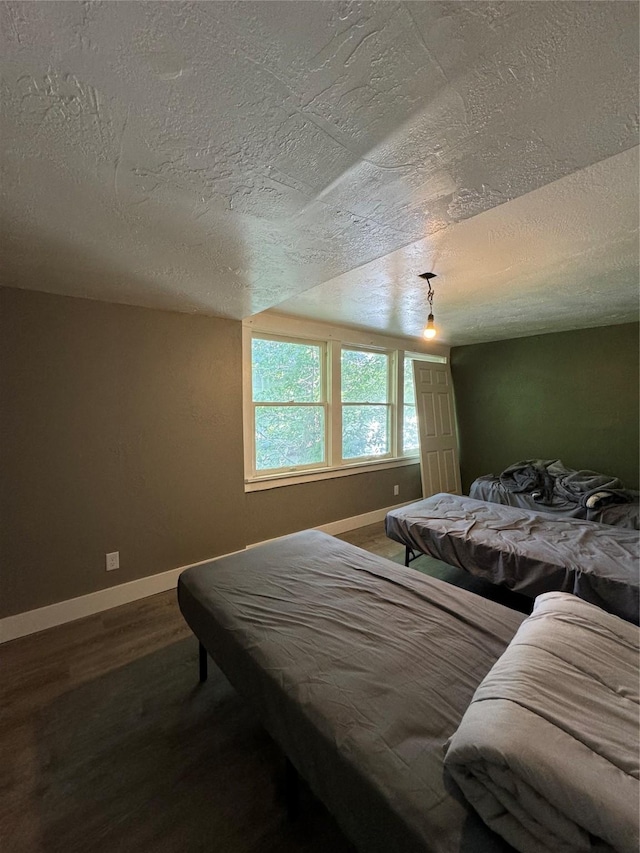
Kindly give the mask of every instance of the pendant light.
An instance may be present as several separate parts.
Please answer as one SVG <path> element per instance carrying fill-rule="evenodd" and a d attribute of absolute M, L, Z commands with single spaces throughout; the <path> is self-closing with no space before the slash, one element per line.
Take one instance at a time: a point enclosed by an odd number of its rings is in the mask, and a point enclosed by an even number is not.
<path fill-rule="evenodd" d="M 419 277 L 427 281 L 428 287 L 427 297 L 429 305 L 429 314 L 427 319 L 427 323 L 423 331 L 423 338 L 430 340 L 436 337 L 437 331 L 434 323 L 433 306 L 433 302 L 434 292 L 432 287 L 431 280 L 437 276 L 433 273 L 427 272 L 419 275 Z"/>

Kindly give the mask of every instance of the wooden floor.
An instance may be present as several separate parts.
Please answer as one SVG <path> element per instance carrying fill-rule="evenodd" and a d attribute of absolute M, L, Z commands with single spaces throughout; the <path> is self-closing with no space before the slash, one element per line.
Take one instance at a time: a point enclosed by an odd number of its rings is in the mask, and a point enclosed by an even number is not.
<path fill-rule="evenodd" d="M 282 756 L 220 672 L 211 663 L 209 680 L 203 686 L 197 682 L 197 644 L 179 613 L 174 590 L 0 646 L 0 850 L 4 853 L 145 853 L 208 851 L 212 853 L 346 853 L 353 850 L 329 815 L 308 793 L 303 797 L 302 817 L 293 824 L 286 819 L 281 794 Z M 386 557 L 398 557 L 404 549 L 386 538 L 379 523 L 339 537 Z"/>

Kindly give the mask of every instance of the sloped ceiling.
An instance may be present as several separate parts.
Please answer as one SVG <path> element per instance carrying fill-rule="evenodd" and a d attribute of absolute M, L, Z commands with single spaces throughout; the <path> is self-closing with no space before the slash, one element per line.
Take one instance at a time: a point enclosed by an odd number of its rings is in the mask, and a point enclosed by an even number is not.
<path fill-rule="evenodd" d="M 444 342 L 454 344 L 637 319 L 638 283 L 638 4 L 631 2 L 332 3 L 333 2 L 87 2 L 5 2 L 0 7 L 2 91 L 2 284 L 139 305 L 241 318 L 269 309 L 407 335 L 419 334 L 427 311 L 423 284 L 416 276 L 427 268 L 436 272 L 436 313 Z"/>

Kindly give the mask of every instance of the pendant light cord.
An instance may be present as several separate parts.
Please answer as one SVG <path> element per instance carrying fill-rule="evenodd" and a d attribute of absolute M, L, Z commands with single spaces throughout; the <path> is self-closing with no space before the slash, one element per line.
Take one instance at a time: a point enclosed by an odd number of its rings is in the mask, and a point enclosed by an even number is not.
<path fill-rule="evenodd" d="M 434 292 L 431 284 L 431 280 L 428 280 L 428 288 L 427 297 L 429 305 L 429 313 L 433 315 L 433 304 Z"/>

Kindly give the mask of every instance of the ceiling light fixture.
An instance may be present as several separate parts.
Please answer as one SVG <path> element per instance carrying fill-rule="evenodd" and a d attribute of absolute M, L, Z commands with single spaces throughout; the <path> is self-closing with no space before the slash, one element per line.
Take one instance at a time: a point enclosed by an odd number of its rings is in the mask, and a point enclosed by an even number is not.
<path fill-rule="evenodd" d="M 434 324 L 433 303 L 434 292 L 432 287 L 431 280 L 437 276 L 433 273 L 427 272 L 419 275 L 419 277 L 427 281 L 428 287 L 427 297 L 429 305 L 429 312 L 427 323 L 422 336 L 426 339 L 432 339 L 436 337 L 437 331 Z"/>

